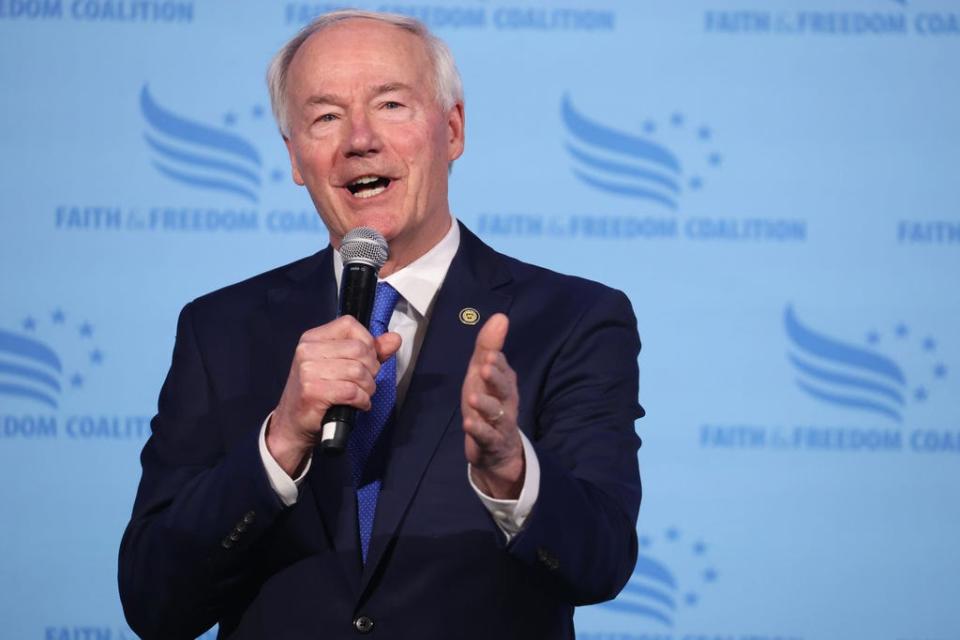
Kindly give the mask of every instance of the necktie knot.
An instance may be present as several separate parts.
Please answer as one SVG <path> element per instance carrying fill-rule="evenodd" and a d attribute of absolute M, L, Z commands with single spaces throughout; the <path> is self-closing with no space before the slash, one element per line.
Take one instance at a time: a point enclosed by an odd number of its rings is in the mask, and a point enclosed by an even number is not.
<path fill-rule="evenodd" d="M 399 299 L 400 295 L 390 284 L 384 281 L 380 281 L 377 285 L 373 307 L 371 314 L 371 333 L 375 338 L 386 332 L 389 321 L 395 307 Z"/>

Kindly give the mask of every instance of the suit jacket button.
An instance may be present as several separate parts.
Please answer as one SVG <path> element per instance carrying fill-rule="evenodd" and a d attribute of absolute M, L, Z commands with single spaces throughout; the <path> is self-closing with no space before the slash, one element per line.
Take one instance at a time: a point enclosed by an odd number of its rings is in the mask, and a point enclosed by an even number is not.
<path fill-rule="evenodd" d="M 256 517 L 256 513 L 253 511 L 248 511 L 243 517 L 243 522 L 249 525 L 253 523 Z"/>
<path fill-rule="evenodd" d="M 374 622 L 369 616 L 361 615 L 356 618 L 353 622 L 355 629 L 360 633 L 365 634 L 371 632 L 374 626 Z"/>
<path fill-rule="evenodd" d="M 549 570 L 555 570 L 559 568 L 559 562 L 558 558 L 546 549 L 541 547 L 537 549 L 537 557 Z"/>
<path fill-rule="evenodd" d="M 234 531 L 229 534 L 228 539 L 234 542 L 237 542 L 240 538 L 240 532 L 236 531 Z"/>
<path fill-rule="evenodd" d="M 224 549 L 228 550 L 232 548 L 234 544 L 234 540 L 233 542 L 229 537 L 222 539 L 221 545 Z"/>

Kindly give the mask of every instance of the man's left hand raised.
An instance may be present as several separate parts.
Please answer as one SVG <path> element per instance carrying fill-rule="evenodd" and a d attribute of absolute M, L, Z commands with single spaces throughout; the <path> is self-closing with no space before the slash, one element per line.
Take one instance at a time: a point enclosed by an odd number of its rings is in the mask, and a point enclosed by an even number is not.
<path fill-rule="evenodd" d="M 525 466 L 523 447 L 517 422 L 519 401 L 516 374 L 509 365 L 502 351 L 509 326 L 508 318 L 502 314 L 495 314 L 487 320 L 479 332 L 463 384 L 461 405 L 465 438 L 465 455 L 471 466 L 472 479 L 479 489 L 488 496 L 498 499 L 518 499 L 523 485 Z"/>

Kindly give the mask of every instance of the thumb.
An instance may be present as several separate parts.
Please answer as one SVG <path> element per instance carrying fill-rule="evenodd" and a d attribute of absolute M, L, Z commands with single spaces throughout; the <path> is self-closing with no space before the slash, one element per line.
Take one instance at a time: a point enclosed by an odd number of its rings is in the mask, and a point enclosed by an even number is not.
<path fill-rule="evenodd" d="M 378 360 L 382 363 L 388 359 L 398 351 L 402 342 L 401 336 L 394 332 L 387 332 L 374 339 L 375 348 Z"/>
<path fill-rule="evenodd" d="M 477 336 L 476 343 L 476 348 L 480 349 L 496 351 L 502 351 L 509 326 L 509 321 L 506 315 L 498 313 L 490 317 L 483 326 Z"/>

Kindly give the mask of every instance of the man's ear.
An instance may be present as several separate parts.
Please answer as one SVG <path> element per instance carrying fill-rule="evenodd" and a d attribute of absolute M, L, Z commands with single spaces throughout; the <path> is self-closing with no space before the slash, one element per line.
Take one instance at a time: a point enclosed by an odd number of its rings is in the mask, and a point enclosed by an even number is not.
<path fill-rule="evenodd" d="M 448 137 L 448 161 L 452 162 L 460 157 L 464 151 L 465 139 L 465 114 L 463 102 L 457 102 L 449 111 L 447 115 Z"/>
<path fill-rule="evenodd" d="M 298 185 L 303 186 L 305 184 L 298 166 L 293 146 L 290 140 L 287 136 L 283 136 L 283 140 L 286 146 L 290 160 L 291 166 L 291 174 L 294 182 Z"/>

